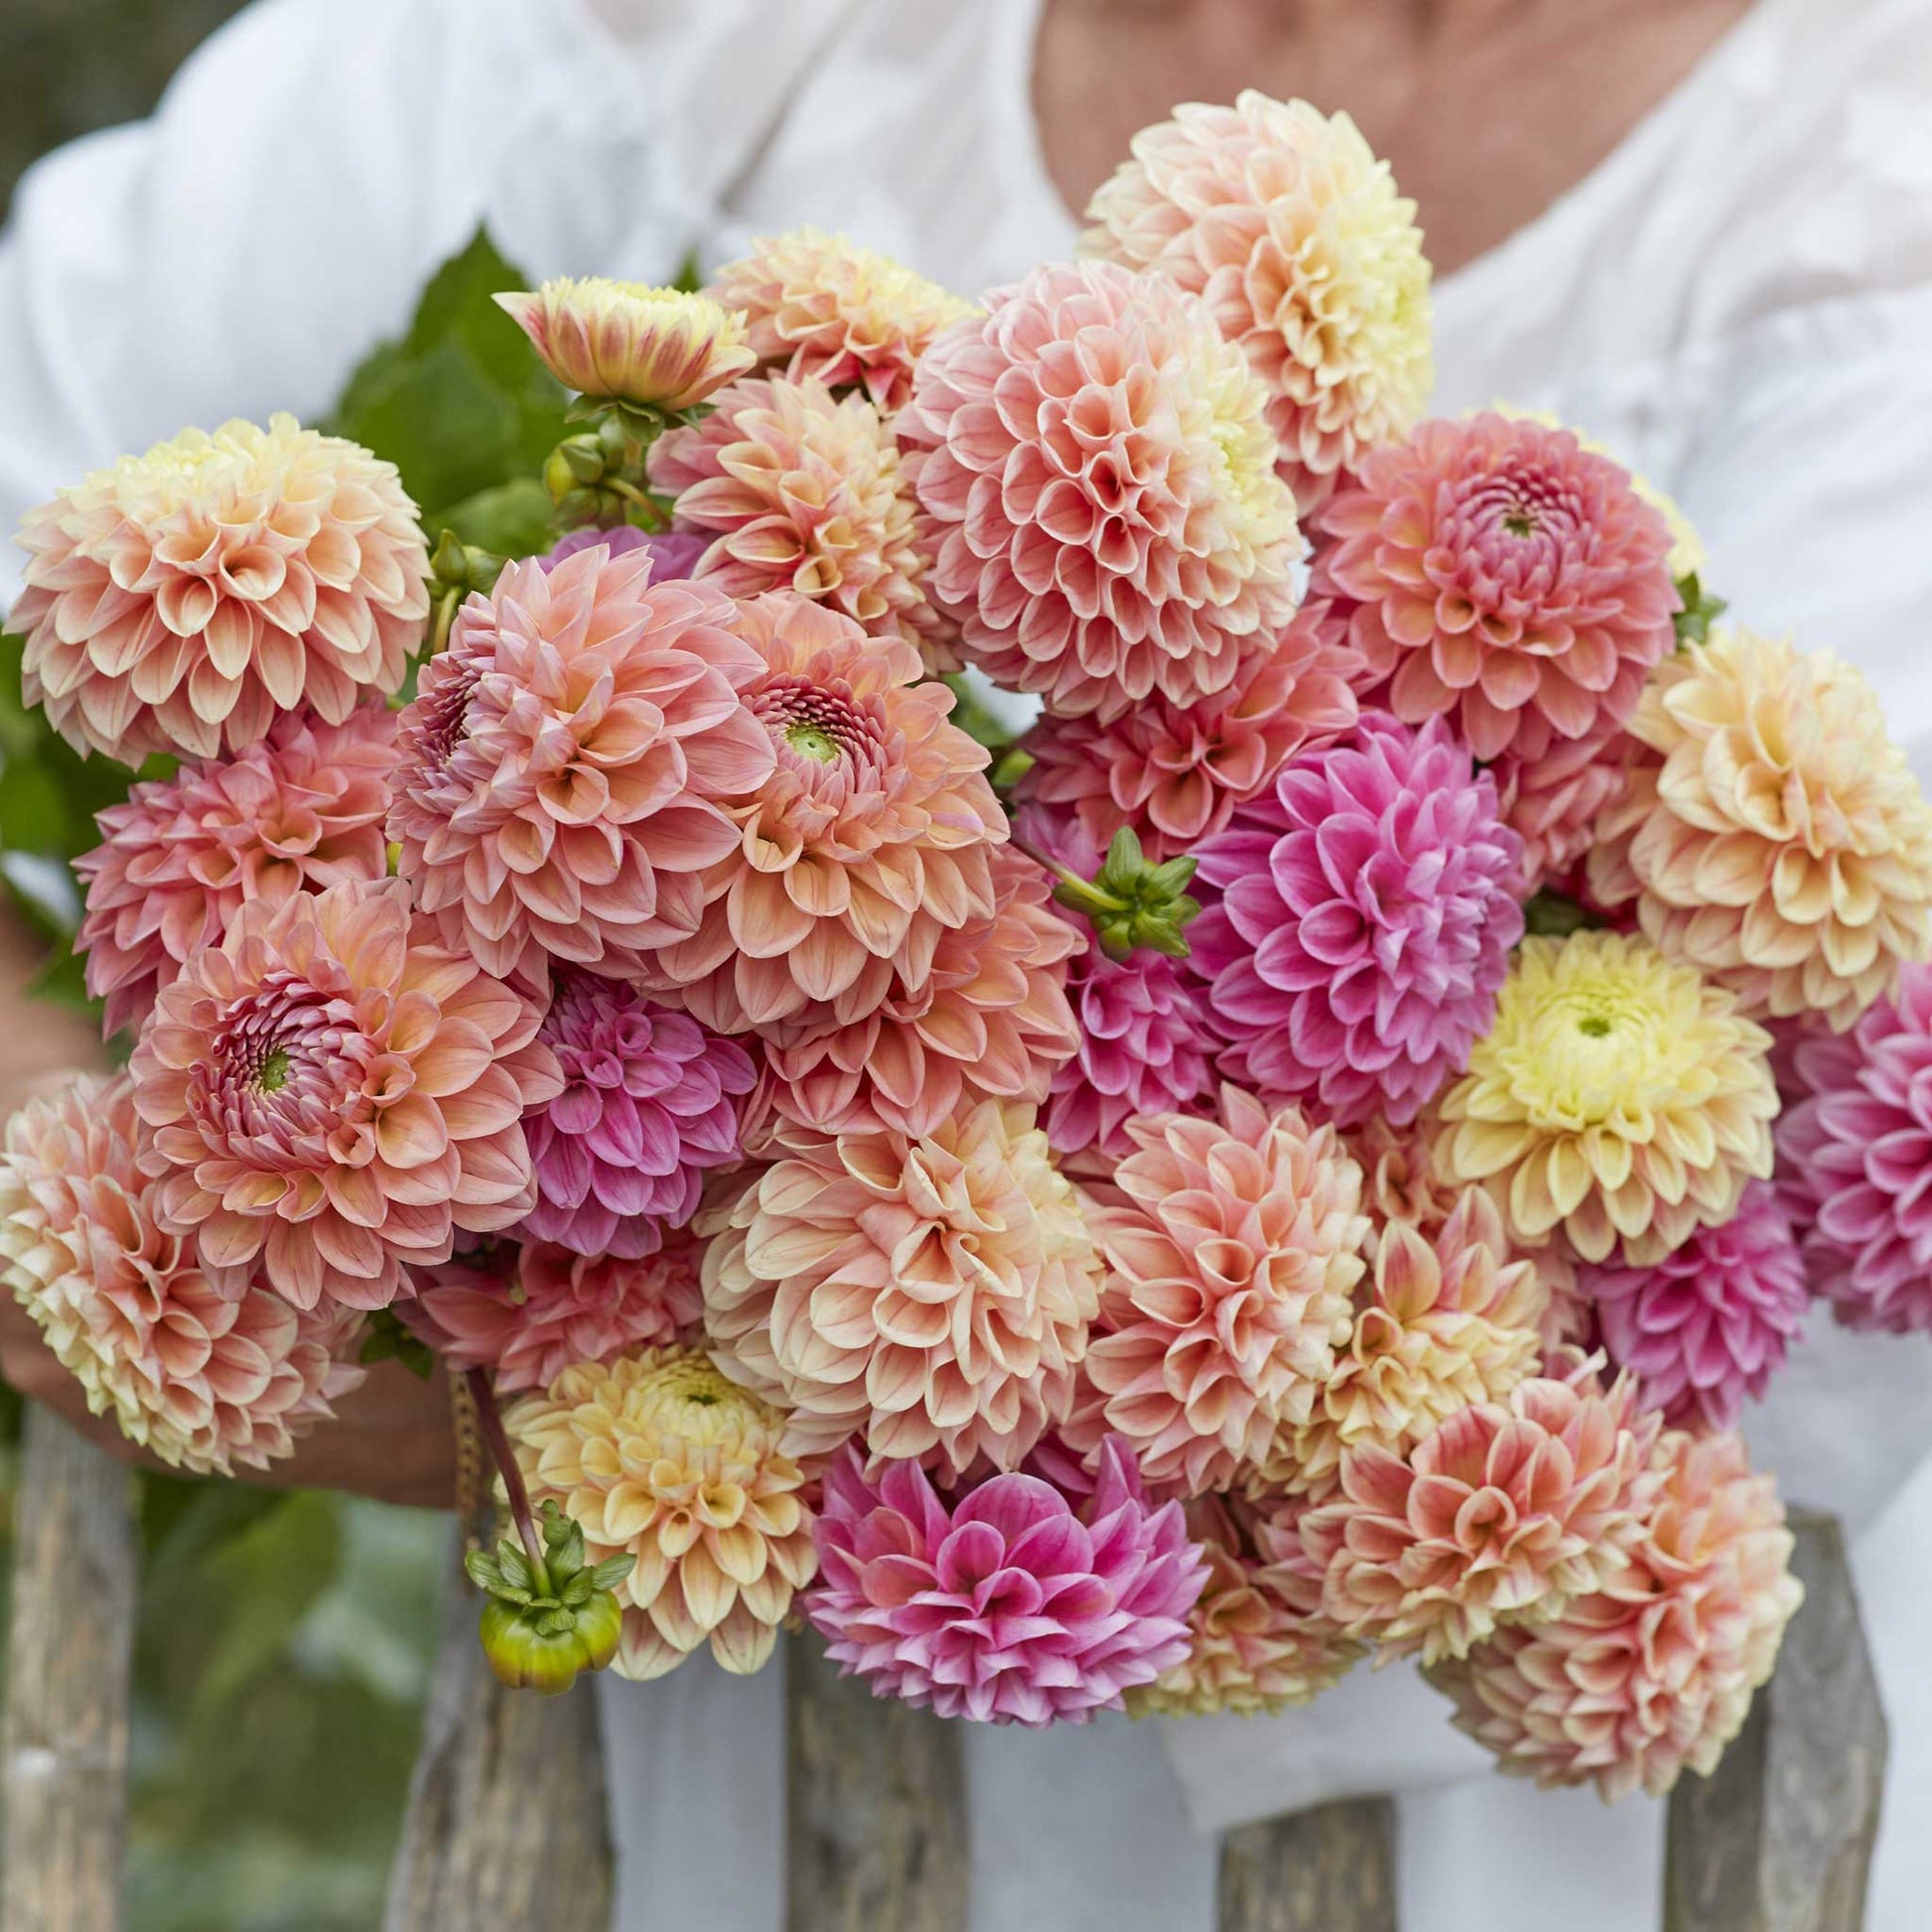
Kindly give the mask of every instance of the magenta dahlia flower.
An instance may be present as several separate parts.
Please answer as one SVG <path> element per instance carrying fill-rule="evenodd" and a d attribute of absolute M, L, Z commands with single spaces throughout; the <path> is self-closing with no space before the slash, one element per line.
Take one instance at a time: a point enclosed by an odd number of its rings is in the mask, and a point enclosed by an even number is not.
<path fill-rule="evenodd" d="M 1370 713 L 1348 741 L 1297 757 L 1265 795 L 1239 810 L 1227 830 L 1201 843 L 1198 878 L 1206 907 L 1188 930 L 1194 965 L 1211 980 L 1214 1022 L 1231 1042 L 1221 1062 L 1230 1077 L 1273 1095 L 1315 1098 L 1339 1125 L 1356 1125 L 1378 1112 L 1406 1124 L 1466 1061 L 1471 1044 L 1488 1031 L 1513 947 L 1525 929 L 1520 904 L 1521 840 L 1500 821 L 1493 779 L 1477 771 L 1441 720 L 1414 730 L 1381 713 Z"/>
<path fill-rule="evenodd" d="M 1813 1094 L 1778 1122 L 1777 1139 L 1785 1195 L 1799 1224 L 1812 1287 L 1829 1298 L 1838 1318 L 1851 1327 L 1891 1331 L 1932 1330 L 1932 966 L 1907 965 L 1894 996 L 1867 1009 L 1849 1037 L 1858 1051 L 1800 1051 L 1800 1064 L 1815 1082 Z"/>
<path fill-rule="evenodd" d="M 1745 1397 L 1759 1398 L 1802 1325 L 1809 1302 L 1805 1269 L 1788 1211 L 1771 1183 L 1755 1179 L 1747 1185 L 1734 1218 L 1719 1226 L 1698 1228 L 1686 1242 L 1649 1267 L 1614 1262 L 1586 1269 L 1579 1286 L 1596 1308 L 1603 1342 L 1614 1364 L 1636 1372 L 1642 1406 L 1662 1411 L 1668 1425 L 1707 1433 L 1734 1428 Z"/>
<path fill-rule="evenodd" d="M 536 1204 L 515 1231 L 524 1238 L 556 1243 L 577 1253 L 637 1260 L 658 1250 L 665 1227 L 683 1225 L 696 1210 L 704 1171 L 737 1161 L 741 1153 L 741 1104 L 757 1080 L 752 1058 L 740 1044 L 712 1034 L 687 1015 L 656 1006 L 630 986 L 583 973 L 561 974 L 539 1036 L 556 1053 L 565 1081 L 562 1091 L 530 1111 L 523 1124 L 535 1173 Z"/>
<path fill-rule="evenodd" d="M 652 533 L 629 525 L 607 529 L 592 527 L 568 533 L 536 562 L 548 569 L 601 544 L 615 557 L 640 551 L 651 557 L 650 581 L 654 584 L 687 580 L 697 575 L 697 565 L 711 542 L 709 534 L 674 530 Z"/>
<path fill-rule="evenodd" d="M 1035 1726 L 1087 1720 L 1096 1710 L 1120 1708 L 1126 1690 L 1151 1683 L 1188 1653 L 1187 1621 L 1207 1575 L 1201 1551 L 1188 1541 L 1177 1502 L 1151 1508 L 1126 1446 L 1112 1438 L 1101 1447 L 1098 1481 L 1077 1507 L 1048 1481 L 1020 1471 L 995 1475 L 960 1494 L 941 1495 L 916 1462 L 890 1462 L 877 1486 L 867 1480 L 861 1456 L 850 1448 L 826 1476 L 823 1509 L 814 1531 L 822 1576 L 802 1599 L 805 1612 L 846 1674 L 866 1677 L 877 1691 L 946 1716 Z"/>

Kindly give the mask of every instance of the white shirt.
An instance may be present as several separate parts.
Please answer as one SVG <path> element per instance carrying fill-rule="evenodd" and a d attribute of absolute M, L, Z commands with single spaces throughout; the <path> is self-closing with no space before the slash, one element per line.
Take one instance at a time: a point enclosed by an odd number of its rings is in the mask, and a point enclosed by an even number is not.
<path fill-rule="evenodd" d="M 752 233 L 808 221 L 841 228 L 969 294 L 1068 248 L 1076 228 L 1042 168 L 1029 97 L 1038 0 L 261 0 L 188 63 L 152 120 L 75 143 L 30 173 L 0 254 L 0 516 L 9 521 L 60 483 L 193 421 L 322 410 L 371 341 L 401 329 L 426 273 L 486 215 L 500 244 L 533 275 L 598 272 L 664 278 L 694 243 L 716 261 Z M 1449 412 L 1500 398 L 1559 411 L 1681 499 L 1708 542 L 1711 582 L 1752 625 L 1836 648 L 1866 667 L 1923 775 L 1932 756 L 1932 9 L 1922 0 L 1763 0 L 1590 177 L 1510 241 L 1438 285 L 1438 407 Z M 1273 1720 L 1100 1725 L 1038 1735 L 967 1725 L 978 1932 L 1208 1932 L 1216 1828 L 1348 1791 L 1398 1790 L 1404 1932 L 1655 1932 L 1661 1872 L 1662 1807 L 1536 1791 L 1496 1776 L 1408 1669 L 1358 1673 L 1312 1707 Z M 1892 1727 L 1892 1764 L 1868 1926 L 1916 1932 L 1932 1882 L 1932 1842 L 1905 1822 L 1932 1796 L 1932 1672 L 1919 1631 L 1932 1587 L 1932 1355 L 1924 1338 L 1857 1338 L 1818 1320 L 1750 1430 L 1788 1494 L 1846 1518 Z M 700 1659 L 648 1688 L 612 1684 L 606 1698 L 623 1932 L 705 1923 L 727 1932 L 776 1932 L 783 1815 L 780 1673 L 733 1681 Z"/>

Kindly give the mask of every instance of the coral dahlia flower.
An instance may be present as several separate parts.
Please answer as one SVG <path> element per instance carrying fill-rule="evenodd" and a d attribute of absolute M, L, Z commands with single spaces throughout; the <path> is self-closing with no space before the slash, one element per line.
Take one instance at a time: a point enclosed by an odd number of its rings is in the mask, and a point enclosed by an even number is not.
<path fill-rule="evenodd" d="M 617 400 L 673 414 L 693 408 L 730 380 L 753 367 L 757 358 L 746 345 L 744 321 L 717 302 L 699 294 L 601 277 L 546 280 L 536 292 L 502 292 L 493 299 L 522 329 L 546 365 L 564 386 L 597 400 Z"/>
<path fill-rule="evenodd" d="M 1528 894 L 1567 879 L 1587 855 L 1606 812 L 1624 797 L 1627 783 L 1626 762 L 1627 740 L 1620 727 L 1576 740 L 1557 740 L 1538 758 L 1503 756 L 1489 767 L 1497 786 L 1503 822 L 1523 840 L 1523 882 Z"/>

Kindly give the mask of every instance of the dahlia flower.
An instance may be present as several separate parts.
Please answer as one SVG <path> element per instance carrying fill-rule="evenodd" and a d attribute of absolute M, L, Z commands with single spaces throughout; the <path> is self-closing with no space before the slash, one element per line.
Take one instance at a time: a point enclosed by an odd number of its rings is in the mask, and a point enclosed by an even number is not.
<path fill-rule="evenodd" d="M 720 270 L 709 294 L 745 318 L 748 344 L 763 366 L 780 370 L 795 381 L 813 377 L 831 389 L 857 388 L 883 413 L 895 413 L 908 398 L 915 364 L 939 331 L 973 312 L 971 305 L 894 260 L 836 235 L 807 226 L 752 242 L 750 253 Z"/>
<path fill-rule="evenodd" d="M 581 1363 L 564 1370 L 544 1393 L 524 1397 L 505 1411 L 503 1422 L 534 1506 L 553 1499 L 582 1529 L 592 1565 L 622 1552 L 635 1558 L 633 1571 L 614 1587 L 624 1614 L 616 1672 L 634 1681 L 662 1676 L 707 1641 L 720 1667 L 737 1674 L 755 1673 L 769 1658 L 780 1623 L 817 1566 L 801 1472 L 779 1449 L 780 1414 L 729 1380 L 700 1352 L 680 1348 L 645 1349 L 606 1365 Z"/>
<path fill-rule="evenodd" d="M 1006 817 L 983 773 L 989 755 L 948 719 L 954 697 L 942 684 L 924 683 L 917 653 L 900 641 L 868 637 L 853 621 L 788 592 L 773 592 L 738 608 L 739 631 L 760 660 L 745 696 L 764 741 L 767 775 L 741 789 L 728 808 L 737 835 L 704 875 L 705 911 L 695 935 L 666 944 L 645 963 L 644 981 L 654 991 L 675 995 L 708 1025 L 726 1033 L 859 1021 L 888 999 L 895 974 L 910 990 L 925 984 L 941 934 L 996 913 L 989 854 L 1007 835 Z"/>
<path fill-rule="evenodd" d="M 598 400 L 617 400 L 669 413 L 690 410 L 736 376 L 752 368 L 758 359 L 746 345 L 744 320 L 704 295 L 601 277 L 548 279 L 536 292 L 498 293 L 493 299 L 521 328 L 546 365 L 564 386 Z"/>
<path fill-rule="evenodd" d="M 1104 1428 L 1129 1440 L 1149 1480 L 1197 1492 L 1225 1485 L 1243 1465 L 1265 1455 L 1279 1429 L 1307 1422 L 1351 1328 L 1351 1291 L 1364 1272 L 1363 1247 L 1370 1225 L 1359 1211 L 1362 1176 L 1329 1126 L 1311 1127 L 1294 1107 L 1272 1116 L 1251 1096 L 1227 1087 L 1217 1119 L 1172 1114 L 1131 1120 L 1125 1129 L 1135 1147 L 1111 1175 L 1120 1199 L 1091 1207 L 1090 1220 L 1108 1270 L 1083 1374 L 1091 1389 L 1074 1420 L 1082 1442 Z"/>
<path fill-rule="evenodd" d="M 23 694 L 83 758 L 92 749 L 133 766 L 158 752 L 209 759 L 265 738 L 279 713 L 306 707 L 339 726 L 363 697 L 397 690 L 429 611 L 426 542 L 394 466 L 345 441 L 304 429 L 289 415 L 275 415 L 266 430 L 236 419 L 209 435 L 193 429 L 87 478 L 27 514 L 17 539 L 30 558 L 7 624 L 25 640 Z"/>
<path fill-rule="evenodd" d="M 1053 1484 L 1026 1472 L 997 1473 L 957 1495 L 940 1495 L 917 1463 L 891 1461 L 875 1484 L 851 1448 L 830 1467 L 816 1532 L 821 1577 L 803 1598 L 804 1611 L 844 1673 L 868 1679 L 875 1691 L 950 1718 L 1040 1726 L 1122 1707 L 1123 1694 L 1152 1682 L 1186 1653 L 1188 1617 L 1206 1575 L 1200 1552 L 1188 1541 L 1178 1503 L 1151 1506 L 1126 1447 L 1111 1439 L 1100 1448 L 1098 1480 L 1077 1507 Z"/>
<path fill-rule="evenodd" d="M 1291 571 L 1306 549 L 1289 489 L 1278 480 L 1263 391 L 1201 302 L 1161 277 L 1094 263 L 1047 265 L 989 299 L 989 313 L 945 331 L 922 357 L 898 429 L 926 523 L 922 545 L 934 559 L 926 592 L 960 626 L 960 653 L 1000 684 L 1041 695 L 1050 711 L 1111 721 L 1154 695 L 1185 707 L 1229 688 L 1247 659 L 1265 652 L 1288 623 L 1298 602 Z"/>
<path fill-rule="evenodd" d="M 1670 1426 L 1707 1433 L 1735 1428 L 1744 1397 L 1759 1398 L 1803 1323 L 1810 1300 L 1805 1268 L 1787 1211 L 1771 1183 L 1755 1179 L 1745 1188 L 1733 1217 L 1719 1227 L 1700 1227 L 1680 1246 L 1647 1268 L 1613 1262 L 1586 1270 L 1582 1286 L 1595 1307 L 1604 1346 L 1613 1362 L 1637 1374 L 1642 1405 L 1661 1411 Z"/>
<path fill-rule="evenodd" d="M 1314 1099 L 1335 1122 L 1351 1126 L 1380 1111 L 1397 1124 L 1409 1121 L 1467 1060 L 1472 1043 L 1487 1031 L 1523 920 L 1518 900 L 1521 842 L 1499 822 L 1494 785 L 1437 720 L 1415 732 L 1382 713 L 1369 713 L 1348 741 L 1295 758 L 1268 790 L 1197 848 L 1204 909 L 1188 931 L 1194 967 L 1211 981 L 1214 1022 L 1231 1043 L 1221 1062 L 1230 1076 L 1271 1094 Z"/>
<path fill-rule="evenodd" d="M 1371 1639 L 1389 1655 L 1421 1651 L 1426 1664 L 1464 1653 L 1504 1621 L 1559 1615 L 1569 1600 L 1597 1588 L 1621 1565 L 1641 1534 L 1651 1488 L 1646 1471 L 1658 1431 L 1657 1418 L 1638 1416 L 1632 1380 L 1625 1376 L 1606 1392 L 1544 1377 L 1521 1381 L 1501 1403 L 1483 1402 L 1450 1414 L 1404 1455 L 1368 1442 L 1343 1453 L 1340 1466 L 1341 1496 L 1310 1512 L 1302 1524 L 1306 1550 L 1324 1569 L 1323 1611 L 1351 1635 Z"/>
<path fill-rule="evenodd" d="M 1246 89 L 1232 107 L 1191 104 L 1135 137 L 1131 155 L 1089 205 L 1083 251 L 1163 273 L 1206 299 L 1224 336 L 1240 345 L 1266 389 L 1283 468 L 1305 507 L 1312 507 L 1369 449 L 1405 436 L 1423 413 L 1433 382 L 1429 268 L 1412 201 L 1400 197 L 1386 163 L 1378 161 L 1346 114 L 1325 117 L 1305 101 L 1280 102 Z"/>
<path fill-rule="evenodd" d="M 1639 1266 L 1659 1259 L 1701 1226 L 1722 1224 L 1734 1213 L 1746 1182 L 1772 1171 L 1770 1121 L 1778 1106 L 1768 1063 L 1769 1035 L 1738 1012 L 1732 996 L 1666 958 L 1645 940 L 1602 931 L 1580 931 L 1563 940 L 1525 939 L 1500 997 L 1493 1029 L 1473 1049 L 1467 1075 L 1443 1098 L 1437 1157 L 1446 1179 L 1484 1182 L 1495 1195 L 1515 1241 L 1536 1247 L 1561 1231 L 1585 1260 L 1604 1261 L 1620 1241 L 1624 1259 Z"/>
<path fill-rule="evenodd" d="M 993 913 L 939 933 L 923 983 L 910 989 L 896 971 L 884 1003 L 861 1020 L 812 1030 L 792 1044 L 766 1043 L 767 1093 L 780 1116 L 802 1127 L 832 1134 L 885 1128 L 915 1137 L 933 1131 L 946 1116 L 981 1098 L 1044 1102 L 1049 1082 L 1082 1042 L 1066 993 L 1067 961 L 1083 944 L 1080 934 L 1051 908 L 1047 876 L 1032 861 L 1005 847 L 992 852 Z"/>
<path fill-rule="evenodd" d="M 1556 740 L 1539 758 L 1527 759 L 1505 754 L 1488 768 L 1497 788 L 1502 820 L 1523 842 L 1523 889 L 1530 894 L 1569 877 L 1587 855 L 1606 811 L 1623 798 L 1626 787 L 1626 740 L 1620 728 L 1575 740 Z"/>
<path fill-rule="evenodd" d="M 703 1308 L 697 1244 L 676 1238 L 644 1260 L 583 1255 L 551 1243 L 529 1242 L 425 1270 L 416 1278 L 417 1298 L 400 1305 L 408 1325 L 458 1369 L 487 1368 L 499 1396 L 547 1387 L 572 1364 L 609 1362 L 626 1352 L 673 1343 L 701 1323 Z"/>
<path fill-rule="evenodd" d="M 1839 1320 L 1852 1327 L 1901 1332 L 1932 1329 L 1932 1094 L 1923 1070 L 1932 1062 L 1932 967 L 1907 967 L 1895 994 L 1870 1008 L 1834 1052 L 1808 1054 L 1803 1061 L 1816 1080 L 1813 1094 L 1778 1123 L 1785 1194 L 1802 1230 L 1810 1286 L 1828 1298 Z"/>
<path fill-rule="evenodd" d="M 1319 600 L 1302 606 L 1272 647 L 1248 660 L 1227 688 L 1183 707 L 1157 695 L 1106 725 L 1093 716 L 1042 720 L 1020 743 L 1033 759 L 1015 795 L 1063 812 L 1070 806 L 1086 838 L 1103 853 L 1119 828 L 1134 828 L 1150 861 L 1157 863 L 1181 854 L 1227 825 L 1237 806 L 1263 792 L 1289 758 L 1308 744 L 1346 732 L 1357 720 L 1357 704 L 1348 680 L 1355 663 L 1331 605 Z"/>
<path fill-rule="evenodd" d="M 705 1254 L 704 1279 L 707 1330 L 736 1357 L 732 1372 L 791 1411 L 783 1436 L 788 1452 L 815 1454 L 854 1437 L 876 1456 L 930 1459 L 964 1472 L 981 1455 L 999 1469 L 1012 1469 L 1068 1408 L 1098 1298 L 1099 1264 L 1069 1183 L 1054 1171 L 1031 1107 L 989 1101 L 973 1106 L 917 1139 L 897 1133 L 785 1137 L 786 1153 L 750 1181 Z"/>
<path fill-rule="evenodd" d="M 1362 1645 L 1344 1637 L 1320 1612 L 1321 1575 L 1304 1553 L 1299 1527 L 1305 1505 L 1283 1497 L 1261 1504 L 1210 1494 L 1186 1503 L 1186 1531 L 1203 1550 L 1207 1564 L 1207 1581 L 1189 1616 L 1187 1653 L 1153 1685 L 1130 1696 L 1134 1716 L 1259 1715 L 1275 1713 L 1310 1700 L 1338 1681 L 1362 1654 Z"/>
<path fill-rule="evenodd" d="M 127 1073 L 108 1078 L 84 1076 L 56 1096 L 32 1100 L 8 1121 L 0 1164 L 0 1253 L 8 1285 L 62 1362 L 80 1382 L 92 1414 L 112 1413 L 124 1436 L 174 1466 L 205 1473 L 266 1467 L 363 1378 L 350 1356 L 360 1316 L 334 1304 L 306 1312 L 252 1283 L 235 1294 L 218 1293 L 200 1264 L 193 1241 L 165 1230 L 159 1218 L 156 1183 L 142 1173 L 135 1156 L 141 1130 Z"/>
<path fill-rule="evenodd" d="M 1626 797 L 1602 823 L 1589 868 L 1590 890 L 1606 905 L 1634 901 L 1643 930 L 1664 950 L 1733 990 L 1756 1018 L 1819 1012 L 1840 1032 L 1894 985 L 1900 965 L 1932 954 L 1932 814 L 1901 750 L 1888 738 L 1876 696 L 1860 672 L 1827 653 L 1801 654 L 1789 644 L 1726 625 L 1657 670 L 1631 723 Z"/>
<path fill-rule="evenodd" d="M 697 1209 L 703 1172 L 733 1163 L 741 1157 L 741 1109 L 757 1078 L 753 1061 L 742 1045 L 709 1033 L 689 1016 L 655 1006 L 630 986 L 581 973 L 560 975 L 538 1038 L 555 1053 L 563 1078 L 563 1089 L 527 1113 L 523 1128 L 535 1176 L 536 1204 L 515 1230 L 521 1238 L 552 1242 L 579 1254 L 636 1260 L 657 1251 L 666 1227 L 683 1226 Z"/>
<path fill-rule="evenodd" d="M 255 897 L 279 904 L 300 891 L 318 891 L 345 879 L 380 880 L 387 873 L 383 826 L 396 755 L 392 714 L 365 706 L 335 727 L 292 712 L 277 719 L 266 738 L 225 761 L 186 762 L 169 778 L 132 785 L 126 800 L 96 815 L 103 843 L 73 863 L 86 888 L 86 910 L 75 943 L 84 954 L 87 990 L 106 1004 L 105 1034 L 140 1023 L 195 950 L 218 941 L 238 906 Z"/>
<path fill-rule="evenodd" d="M 403 881 L 348 881 L 277 904 L 258 898 L 241 905 L 220 945 L 201 949 L 161 995 L 131 1061 L 135 1106 L 146 1126 L 141 1166 L 156 1181 L 154 1211 L 166 1232 L 198 1240 L 201 1268 L 219 1294 L 235 1299 L 258 1277 L 301 1310 L 327 1303 L 367 1311 L 406 1293 L 403 1265 L 429 1266 L 449 1259 L 456 1230 L 499 1231 L 530 1209 L 534 1188 L 520 1116 L 559 1089 L 557 1059 L 536 1036 L 541 1005 L 439 943 L 426 921 L 413 915 Z"/>
<path fill-rule="evenodd" d="M 1458 1662 L 1443 1664 L 1430 1675 L 1456 1703 L 1455 1725 L 1496 1754 L 1500 1769 L 1550 1786 L 1593 1784 L 1606 1801 L 1639 1789 L 1663 1797 L 1687 1767 L 1707 1776 L 1742 1725 L 1754 1691 L 1770 1678 L 1784 1628 L 1803 1599 L 1802 1587 L 1788 1570 L 1793 1543 L 1770 1478 L 1751 1474 L 1741 1441 L 1728 1434 L 1703 1439 L 1672 1433 L 1658 1447 L 1661 1489 L 1644 1511 L 1644 1534 L 1628 1563 L 1614 1571 L 1599 1591 L 1577 1598 L 1556 1619 L 1500 1628 Z"/>
<path fill-rule="evenodd" d="M 696 931 L 704 905 L 703 871 L 734 849 L 737 831 L 716 801 L 752 791 L 771 772 L 771 750 L 741 696 L 762 669 L 760 657 L 739 634 L 736 608 L 714 587 L 652 583 L 649 552 L 615 555 L 599 545 L 548 568 L 536 561 L 506 564 L 490 597 L 473 596 L 456 617 L 449 645 L 423 667 L 416 696 L 399 720 L 400 762 L 388 830 L 401 847 L 400 871 L 452 945 L 499 976 L 540 966 L 543 955 L 627 976 L 637 949 Z"/>
<path fill-rule="evenodd" d="M 710 545 L 710 539 L 699 533 L 675 530 L 648 532 L 630 524 L 607 529 L 594 526 L 575 530 L 560 538 L 547 553 L 533 560 L 549 569 L 586 550 L 604 545 L 614 558 L 635 551 L 647 552 L 651 559 L 650 583 L 654 584 L 688 580 L 696 575 L 698 563 Z"/>
<path fill-rule="evenodd" d="M 1489 414 L 1427 423 L 1405 444 L 1364 455 L 1356 479 L 1323 509 L 1319 527 L 1335 540 L 1318 559 L 1318 588 L 1355 601 L 1350 636 L 1390 709 L 1410 723 L 1446 714 L 1479 760 L 1542 758 L 1557 741 L 1587 739 L 1630 718 L 1647 674 L 1676 644 L 1673 617 L 1682 604 L 1666 563 L 1672 540 L 1662 516 L 1633 493 L 1627 473 L 1606 458 L 1587 453 L 1570 432 Z"/>

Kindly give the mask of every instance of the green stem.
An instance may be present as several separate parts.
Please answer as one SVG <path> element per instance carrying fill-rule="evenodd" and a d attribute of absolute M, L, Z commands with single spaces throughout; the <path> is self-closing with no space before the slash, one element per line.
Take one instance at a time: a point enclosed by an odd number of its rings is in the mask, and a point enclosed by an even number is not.
<path fill-rule="evenodd" d="M 433 657 L 441 652 L 447 644 L 455 614 L 461 600 L 461 592 L 453 587 L 444 594 L 438 605 L 429 655 Z"/>
<path fill-rule="evenodd" d="M 1094 885 L 1041 851 L 1016 832 L 1010 832 L 1009 841 L 1013 848 L 1032 860 L 1057 882 L 1069 895 L 1078 899 L 1082 907 L 1103 911 L 1125 910 L 1125 902 L 1101 891 Z"/>
<path fill-rule="evenodd" d="M 668 519 L 661 507 L 645 492 L 623 479 L 606 477 L 605 484 L 642 514 L 645 527 L 654 532 L 662 532 L 669 527 Z"/>

